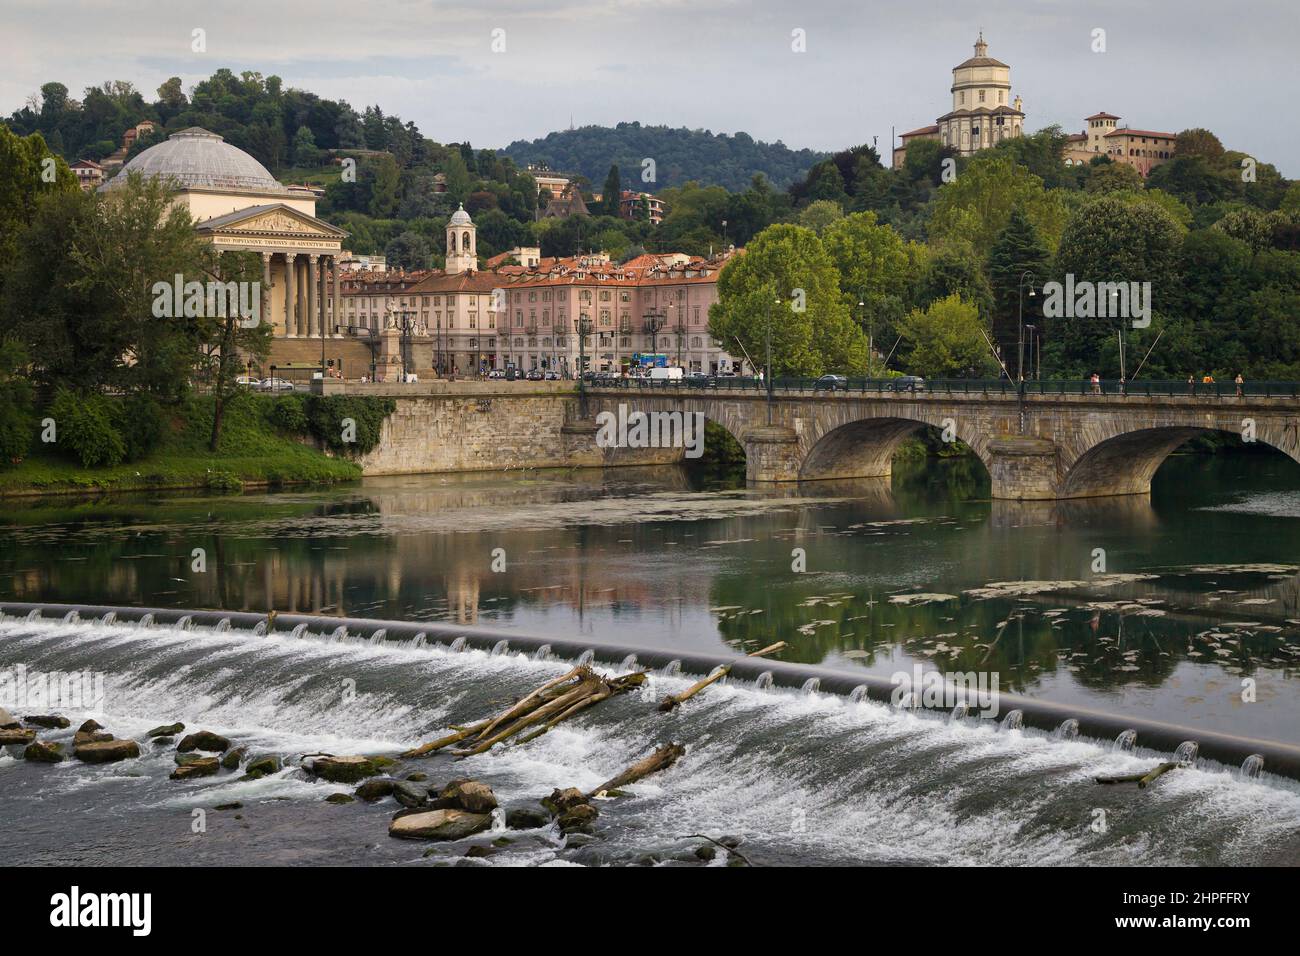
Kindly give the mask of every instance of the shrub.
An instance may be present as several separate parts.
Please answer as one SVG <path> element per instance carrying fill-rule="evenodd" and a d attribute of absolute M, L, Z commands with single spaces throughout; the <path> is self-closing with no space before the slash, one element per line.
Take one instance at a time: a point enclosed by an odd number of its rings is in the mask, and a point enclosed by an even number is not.
<path fill-rule="evenodd" d="M 211 491 L 232 492 L 240 492 L 243 488 L 243 482 L 238 476 L 231 472 L 219 469 L 209 471 L 207 475 L 206 484 L 207 489 Z"/>
<path fill-rule="evenodd" d="M 27 360 L 24 352 L 15 342 L 0 342 L 0 469 L 19 462 L 28 454 L 36 424 L 32 387 L 21 375 Z"/>
<path fill-rule="evenodd" d="M 80 461 L 84 467 L 113 466 L 121 463 L 126 455 L 126 446 L 122 436 L 113 423 L 117 417 L 113 401 L 99 392 L 77 393 L 61 387 L 50 407 L 49 414 L 55 421 L 57 445 L 61 452 Z"/>
<path fill-rule="evenodd" d="M 309 421 L 305 406 L 305 396 L 295 394 L 277 397 L 272 404 L 269 417 L 271 424 L 285 432 L 295 435 L 307 435 L 309 431 Z"/>
<path fill-rule="evenodd" d="M 137 393 L 118 405 L 116 426 L 123 439 L 126 460 L 133 461 L 140 459 L 157 447 L 166 431 L 168 424 L 167 416 L 161 404 L 149 394 Z"/>
<path fill-rule="evenodd" d="M 372 450 L 379 442 L 383 422 L 396 408 L 395 399 L 366 396 L 312 396 L 307 397 L 306 410 L 311 434 L 336 453 L 363 454 Z M 346 440 L 345 421 L 350 419 L 356 428 L 351 442 Z"/>

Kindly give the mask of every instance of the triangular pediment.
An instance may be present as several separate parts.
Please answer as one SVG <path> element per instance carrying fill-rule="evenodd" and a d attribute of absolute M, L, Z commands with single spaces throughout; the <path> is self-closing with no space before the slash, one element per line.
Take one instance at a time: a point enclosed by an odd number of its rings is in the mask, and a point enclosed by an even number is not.
<path fill-rule="evenodd" d="M 281 203 L 250 207 L 207 220 L 195 227 L 201 232 L 217 232 L 230 235 L 325 238 L 341 238 L 347 235 L 345 231 L 323 220 Z"/>

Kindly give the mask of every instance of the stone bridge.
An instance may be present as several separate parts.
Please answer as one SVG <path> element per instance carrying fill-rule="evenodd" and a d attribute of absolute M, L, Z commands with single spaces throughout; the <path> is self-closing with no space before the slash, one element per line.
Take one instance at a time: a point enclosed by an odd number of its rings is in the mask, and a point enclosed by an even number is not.
<path fill-rule="evenodd" d="M 1014 389 L 977 391 L 872 392 L 775 392 L 769 417 L 767 397 L 761 390 L 670 388 L 591 388 L 587 394 L 587 421 L 622 404 L 630 411 L 699 412 L 731 433 L 745 447 L 748 480 L 766 482 L 889 476 L 893 453 L 904 438 L 929 425 L 969 445 L 991 475 L 993 498 L 1040 500 L 1149 493 L 1153 474 L 1168 455 L 1193 436 L 1213 431 L 1227 432 L 1272 446 L 1300 462 L 1300 400 L 1290 397 L 1201 395 L 1017 394 Z M 616 463 L 607 451 L 605 463 Z"/>

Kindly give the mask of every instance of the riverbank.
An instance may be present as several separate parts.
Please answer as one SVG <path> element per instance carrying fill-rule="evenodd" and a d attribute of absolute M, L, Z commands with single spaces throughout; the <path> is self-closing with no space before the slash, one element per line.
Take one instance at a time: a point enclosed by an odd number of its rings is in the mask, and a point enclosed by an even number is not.
<path fill-rule="evenodd" d="M 27 459 L 0 472 L 0 499 L 126 491 L 200 489 L 218 492 L 237 492 L 245 489 L 333 483 L 360 479 L 363 470 L 355 462 L 326 453 L 309 443 L 309 425 L 299 397 L 275 397 L 247 395 L 227 406 L 218 452 L 208 450 L 213 402 L 205 397 L 195 397 L 174 415 L 170 430 L 157 447 L 138 460 L 109 466 L 88 467 L 59 454 L 53 445 L 37 446 Z"/>

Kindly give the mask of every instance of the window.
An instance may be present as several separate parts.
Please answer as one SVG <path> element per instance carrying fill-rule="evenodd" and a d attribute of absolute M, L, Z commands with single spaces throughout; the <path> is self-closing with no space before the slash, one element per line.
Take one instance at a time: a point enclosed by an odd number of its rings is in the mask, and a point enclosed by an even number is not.
<path fill-rule="evenodd" d="M 979 102 L 985 102 L 986 96 L 986 91 L 982 89 L 979 92 Z"/>

